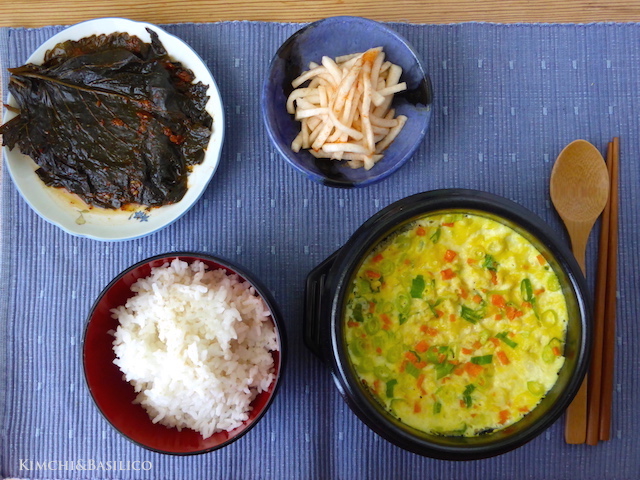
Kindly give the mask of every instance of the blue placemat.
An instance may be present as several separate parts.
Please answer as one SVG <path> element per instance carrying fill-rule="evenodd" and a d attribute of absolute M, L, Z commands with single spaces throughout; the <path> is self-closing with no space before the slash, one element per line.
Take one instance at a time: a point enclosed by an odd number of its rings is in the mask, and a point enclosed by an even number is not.
<path fill-rule="evenodd" d="M 5 170 L 2 185 L 2 281 L 0 285 L 0 477 L 38 478 L 395 479 L 426 478 L 503 479 L 637 479 L 640 475 L 638 402 L 640 389 L 638 310 L 639 213 L 640 157 L 638 122 L 640 98 L 640 24 L 547 25 L 466 24 L 439 26 L 393 24 L 419 51 L 431 75 L 435 92 L 434 115 L 427 138 L 413 159 L 386 182 L 360 190 L 337 190 L 310 183 L 278 157 L 267 140 L 259 109 L 261 83 L 276 48 L 301 25 L 234 22 L 198 25 L 169 25 L 165 28 L 192 45 L 213 71 L 225 102 L 227 135 L 221 165 L 204 196 L 188 214 L 168 228 L 143 239 L 121 243 L 104 243 L 72 237 L 41 220 L 20 198 Z M 566 240 L 566 234 L 549 201 L 548 180 L 555 157 L 568 142 L 583 137 L 603 150 L 613 136 L 621 136 L 621 219 L 617 363 L 611 440 L 596 447 L 565 445 L 562 420 L 521 449 L 492 459 L 460 463 L 428 459 L 401 450 L 372 433 L 350 411 L 335 389 L 328 370 L 302 344 L 303 281 L 310 270 L 343 244 L 354 230 L 376 211 L 409 194 L 444 187 L 478 188 L 508 197 L 540 215 Z M 84 386 L 80 351 L 85 317 L 94 299 L 111 278 L 132 263 L 155 254 L 176 250 L 195 250 L 222 255 L 254 271 L 271 289 L 283 312 L 289 338 L 289 361 L 282 389 L 268 414 L 247 436 L 221 451 L 194 457 L 172 457 L 148 452 L 118 435 L 98 413 Z M 62 28 L 51 27 L 34 30 L 0 29 L 0 55 L 3 67 L 20 65 L 39 44 Z M 594 273 L 596 234 L 588 251 L 588 270 Z"/>

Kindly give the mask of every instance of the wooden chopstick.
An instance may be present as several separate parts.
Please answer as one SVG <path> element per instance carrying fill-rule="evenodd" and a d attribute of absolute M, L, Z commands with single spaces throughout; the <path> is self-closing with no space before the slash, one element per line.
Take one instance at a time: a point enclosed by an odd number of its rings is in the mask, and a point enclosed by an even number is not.
<path fill-rule="evenodd" d="M 598 252 L 597 274 L 595 292 L 594 328 L 593 334 L 594 338 L 591 363 L 588 375 L 589 381 L 587 402 L 588 400 L 586 443 L 590 445 L 597 445 L 599 440 L 602 373 L 602 365 L 604 334 L 605 310 L 607 286 L 608 254 L 609 245 L 611 194 L 610 188 L 610 196 L 602 215 Z M 607 152 L 607 166 L 610 182 L 612 178 L 613 143 L 609 142 Z"/>
<path fill-rule="evenodd" d="M 604 441 L 610 439 L 613 390 L 616 332 L 616 306 L 617 276 L 618 230 L 619 199 L 618 194 L 619 170 L 619 138 L 613 138 L 611 180 L 609 235 L 607 280 L 603 346 L 600 418 L 599 438 Z"/>

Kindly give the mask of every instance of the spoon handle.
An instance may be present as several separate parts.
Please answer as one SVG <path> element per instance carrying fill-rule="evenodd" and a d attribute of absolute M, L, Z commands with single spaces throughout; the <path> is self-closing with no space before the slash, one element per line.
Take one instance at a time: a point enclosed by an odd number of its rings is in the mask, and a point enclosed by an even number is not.
<path fill-rule="evenodd" d="M 565 429 L 565 441 L 569 444 L 581 444 L 585 443 L 587 435 L 587 422 L 588 412 L 587 408 L 588 392 L 588 379 L 586 374 L 580 388 L 566 412 Z M 587 241 L 593 224 L 588 225 L 564 220 L 571 240 L 573 254 L 583 273 L 586 274 L 586 267 L 585 263 Z"/>

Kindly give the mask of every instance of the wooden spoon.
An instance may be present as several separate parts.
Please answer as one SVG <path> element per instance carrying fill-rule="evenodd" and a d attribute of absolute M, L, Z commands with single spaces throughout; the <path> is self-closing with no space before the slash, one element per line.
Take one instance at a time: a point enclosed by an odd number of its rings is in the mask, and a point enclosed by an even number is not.
<path fill-rule="evenodd" d="M 609 177 L 606 165 L 600 152 L 591 144 L 584 140 L 576 140 L 565 147 L 559 155 L 552 170 L 550 182 L 550 193 L 553 204 L 564 223 L 569 234 L 574 255 L 584 274 L 585 272 L 585 255 L 587 243 L 593 226 L 605 207 L 609 196 Z M 585 443 L 587 424 L 587 379 L 586 376 L 575 398 L 567 410 L 565 430 L 565 442 L 572 444 Z"/>

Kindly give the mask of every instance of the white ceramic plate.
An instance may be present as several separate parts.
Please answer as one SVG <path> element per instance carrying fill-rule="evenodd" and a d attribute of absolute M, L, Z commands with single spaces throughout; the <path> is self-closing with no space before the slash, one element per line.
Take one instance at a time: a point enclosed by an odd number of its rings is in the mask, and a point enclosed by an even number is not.
<path fill-rule="evenodd" d="M 145 42 L 150 42 L 150 36 L 146 28 L 154 30 L 171 58 L 194 72 L 195 80 L 209 86 L 207 93 L 210 97 L 205 108 L 213 118 L 213 132 L 202 163 L 194 167 L 188 178 L 188 189 L 182 200 L 175 204 L 148 210 L 141 206 L 138 211 L 109 210 L 98 208 L 87 209 L 86 205 L 59 189 L 47 187 L 35 173 L 37 166 L 29 157 L 20 153 L 17 147 L 11 151 L 4 147 L 7 168 L 22 197 L 42 218 L 73 235 L 108 241 L 125 240 L 137 238 L 150 234 L 174 222 L 190 209 L 204 192 L 218 165 L 224 137 L 224 116 L 222 102 L 216 83 L 204 62 L 188 45 L 178 38 L 153 25 L 119 18 L 103 18 L 84 22 L 68 28 L 52 37 L 38 48 L 28 59 L 26 63 L 42 64 L 45 53 L 57 44 L 67 40 L 77 40 L 95 34 L 106 34 L 116 32 L 124 32 L 137 36 Z M 15 117 L 14 113 L 6 111 L 3 122 Z M 9 93 L 7 104 L 17 107 L 15 100 Z"/>

